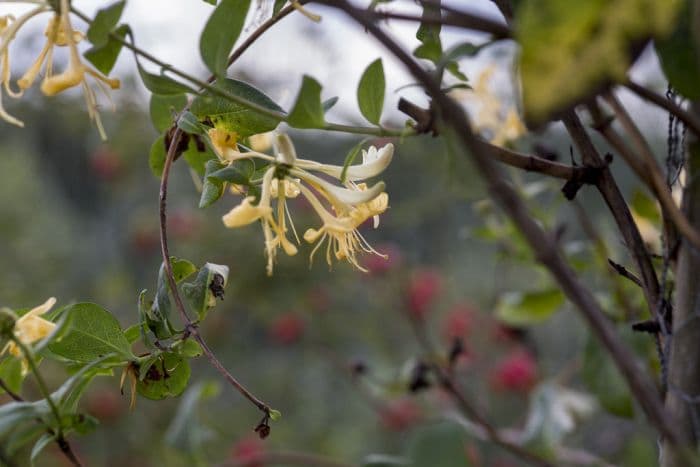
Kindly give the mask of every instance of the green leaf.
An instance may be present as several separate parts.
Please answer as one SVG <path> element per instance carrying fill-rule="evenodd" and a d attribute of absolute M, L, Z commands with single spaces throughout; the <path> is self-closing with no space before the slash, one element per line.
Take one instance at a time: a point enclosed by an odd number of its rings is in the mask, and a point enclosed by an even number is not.
<path fill-rule="evenodd" d="M 353 147 L 348 153 L 345 158 L 342 171 L 341 170 L 340 182 L 345 184 L 348 167 L 353 164 L 357 156 L 360 152 L 365 143 L 369 140 L 369 138 L 365 138 Z"/>
<path fill-rule="evenodd" d="M 242 159 L 214 172 L 206 177 L 241 185 L 246 185 L 250 184 L 250 180 L 255 170 L 254 164 L 249 159 Z"/>
<path fill-rule="evenodd" d="M 217 158 L 215 154 L 211 151 L 209 147 L 203 144 L 200 147 L 195 138 L 191 138 L 187 150 L 182 155 L 182 156 L 190 167 L 200 176 L 204 176 L 206 172 L 206 163 L 209 161 Z"/>
<path fill-rule="evenodd" d="M 167 154 L 165 148 L 165 135 L 161 135 L 152 144 L 149 154 L 149 166 L 154 177 L 161 178 L 164 167 Z"/>
<path fill-rule="evenodd" d="M 366 456 L 362 463 L 362 467 L 385 467 L 406 466 L 410 464 L 405 458 L 383 454 L 371 454 Z"/>
<path fill-rule="evenodd" d="M 186 387 L 189 380 L 191 371 L 188 361 L 173 353 L 167 353 L 162 355 L 154 364 L 150 366 L 144 375 L 139 375 L 144 379 L 137 381 L 137 392 L 144 397 L 154 400 L 158 400 L 170 397 L 176 397 L 180 395 Z"/>
<path fill-rule="evenodd" d="M 500 298 L 496 308 L 497 318 L 510 325 L 517 326 L 536 324 L 544 321 L 551 317 L 565 302 L 564 294 L 559 289 L 550 289 L 546 290 L 526 293 L 516 292 L 510 292 L 505 294 Z"/>
<path fill-rule="evenodd" d="M 287 123 L 292 126 L 298 128 L 321 128 L 325 126 L 325 121 L 323 107 L 321 101 L 321 85 L 314 79 L 305 75 L 303 78 L 302 85 L 294 105 L 287 119 Z"/>
<path fill-rule="evenodd" d="M 277 15 L 287 2 L 287 0 L 275 0 L 273 8 L 273 16 Z"/>
<path fill-rule="evenodd" d="M 101 45 L 96 45 L 89 49 L 83 54 L 85 58 L 93 64 L 97 70 L 107 75 L 111 72 L 123 47 L 123 43 L 109 35 L 106 42 Z M 129 25 L 122 25 L 113 31 L 113 34 L 123 39 L 130 31 Z"/>
<path fill-rule="evenodd" d="M 125 336 L 116 318 L 109 312 L 98 305 L 91 303 L 78 303 L 67 308 L 66 313 L 70 313 L 71 327 L 68 333 L 59 340 L 49 345 L 51 352 L 65 358 L 78 362 L 89 363 L 108 354 L 115 353 L 124 362 L 135 358 L 130 349 L 130 345 Z"/>
<path fill-rule="evenodd" d="M 118 1 L 107 7 L 99 10 L 98 11 L 88 29 L 86 35 L 88 40 L 95 46 L 102 46 L 108 41 L 110 32 L 114 29 L 121 17 L 126 1 L 122 0 L 123 1 Z"/>
<path fill-rule="evenodd" d="M 469 467 L 470 463 L 466 455 L 462 429 L 454 423 L 441 423 L 431 426 L 422 427 L 416 431 L 409 445 L 409 451 L 410 465 L 414 467 Z"/>
<path fill-rule="evenodd" d="M 339 98 L 338 96 L 335 96 L 323 101 L 322 106 L 324 113 L 329 111 L 338 102 Z"/>
<path fill-rule="evenodd" d="M 224 165 L 217 160 L 209 160 L 206 164 L 203 188 L 199 203 L 199 208 L 205 208 L 209 206 L 219 199 L 223 195 L 224 187 L 224 183 L 216 178 L 209 178 L 210 175 L 224 168 Z"/>
<path fill-rule="evenodd" d="M 147 325 L 158 339 L 165 339 L 173 336 L 174 328 L 170 322 L 171 308 L 170 289 L 164 265 L 162 262 L 159 272 L 157 284 L 156 295 L 150 310 L 147 311 Z M 176 284 L 180 283 L 187 277 L 197 270 L 196 266 L 187 260 L 171 257 L 170 261 L 173 274 Z"/>
<path fill-rule="evenodd" d="M 655 224 L 659 224 L 661 221 L 661 214 L 656 200 L 641 190 L 638 189 L 634 191 L 631 202 L 631 206 L 635 213 L 641 217 Z"/>
<path fill-rule="evenodd" d="M 197 118 L 191 111 L 185 111 L 181 113 L 176 125 L 183 131 L 190 134 L 201 135 L 205 133 L 208 129 L 206 126 L 199 122 Z"/>
<path fill-rule="evenodd" d="M 22 383 L 24 379 L 22 372 L 22 359 L 7 355 L 0 360 L 0 377 L 12 392 L 17 393 L 21 392 Z M 2 394 L 6 391 L 0 388 L 0 394 Z"/>
<path fill-rule="evenodd" d="M 164 95 L 151 94 L 150 103 L 149 107 L 151 120 L 157 131 L 161 133 L 169 129 L 175 120 L 174 117 L 187 105 L 187 98 L 185 94 Z"/>
<path fill-rule="evenodd" d="M 516 12 L 516 41 L 521 45 L 520 64 L 522 80 L 524 109 L 529 120 L 543 123 L 553 113 L 564 109 L 599 89 L 604 84 L 626 80 L 627 71 L 635 57 L 633 53 L 636 44 L 654 36 L 660 37 L 670 33 L 683 0 L 592 0 L 581 2 L 572 2 L 565 0 L 524 0 Z"/>
<path fill-rule="evenodd" d="M 188 453 L 197 452 L 202 448 L 203 442 L 211 436 L 212 432 L 203 425 L 202 425 L 197 416 L 197 406 L 205 400 L 217 396 L 220 390 L 220 385 L 216 382 L 199 382 L 191 387 L 184 395 L 178 407 L 176 414 L 166 432 L 165 435 L 166 442 L 170 445 Z"/>
<path fill-rule="evenodd" d="M 188 358 L 195 358 L 200 356 L 203 354 L 203 350 L 198 342 L 191 338 L 180 342 L 178 348 L 178 352 L 180 356 Z"/>
<path fill-rule="evenodd" d="M 368 66 L 364 72 L 360 80 L 357 91 L 357 97 L 360 110 L 364 117 L 370 122 L 376 125 L 379 125 L 384 103 L 385 89 L 386 84 L 383 67 L 381 59 L 377 59 Z"/>
<path fill-rule="evenodd" d="M 417 58 L 421 58 L 429 60 L 437 65 L 442 57 L 442 45 L 440 37 L 441 25 L 426 21 L 421 23 L 415 37 L 422 43 L 419 47 L 415 49 L 413 53 Z M 424 4 L 422 18 L 432 18 L 439 17 L 441 13 L 440 7 L 432 4 Z"/>
<path fill-rule="evenodd" d="M 273 421 L 278 421 L 280 418 L 281 420 L 282 415 L 280 411 L 273 409 L 272 408 L 269 412 L 270 420 Z"/>
<path fill-rule="evenodd" d="M 194 93 L 194 91 L 187 86 L 163 74 L 155 74 L 148 72 L 137 61 L 137 67 L 141 78 L 146 88 L 153 93 L 161 95 L 179 95 L 189 93 Z"/>
<path fill-rule="evenodd" d="M 680 14 L 674 30 L 670 36 L 664 39 L 655 41 L 655 46 L 661 62 L 662 69 L 673 87 L 682 95 L 689 100 L 700 100 L 700 54 L 699 45 L 693 31 L 692 21 L 694 11 L 690 1 L 686 1 L 681 8 Z M 696 3 L 695 9 L 699 8 Z"/>
<path fill-rule="evenodd" d="M 585 385 L 597 398 L 602 407 L 607 411 L 620 417 L 631 418 L 634 412 L 631 394 L 625 380 L 603 347 L 593 336 L 589 336 L 584 352 L 583 359 L 582 378 Z"/>
<path fill-rule="evenodd" d="M 250 0 L 222 0 L 212 13 L 205 26 L 200 38 L 200 53 L 204 62 L 210 71 L 217 76 L 222 77 L 226 74 L 228 56 L 241 32 L 250 6 Z"/>
<path fill-rule="evenodd" d="M 215 6 L 217 4 L 217 0 L 203 0 L 204 2 Z"/>
<path fill-rule="evenodd" d="M 46 433 L 40 437 L 35 444 L 32 449 L 30 456 L 30 465 L 33 466 L 39 455 L 44 448 L 48 445 L 55 440 L 54 435 Z"/>
<path fill-rule="evenodd" d="M 227 282 L 229 271 L 228 266 L 210 263 L 206 263 L 199 271 L 194 281 L 183 284 L 182 288 L 183 294 L 190 304 L 193 311 L 197 313 L 199 321 L 203 321 L 210 308 L 215 307 L 217 296 L 223 299 L 223 291 Z"/>
<path fill-rule="evenodd" d="M 209 91 L 205 91 L 202 95 L 195 98 L 192 103 L 191 112 L 201 121 L 209 121 L 216 128 L 236 133 L 240 140 L 254 134 L 263 133 L 275 129 L 279 123 L 281 119 L 263 115 L 242 105 L 213 94 Z M 261 91 L 247 83 L 231 79 L 218 80 L 216 86 L 227 93 L 231 94 L 269 110 L 283 114 L 284 112 L 279 106 Z"/>
<path fill-rule="evenodd" d="M 34 423 L 16 429 L 11 432 L 5 440 L 3 440 L 5 447 L 5 454 L 12 457 L 15 453 L 31 442 L 37 440 L 41 435 L 46 433 L 46 427 L 42 424 Z"/>
<path fill-rule="evenodd" d="M 124 332 L 125 337 L 129 343 L 129 344 L 133 344 L 135 342 L 142 336 L 140 334 L 142 326 L 140 323 L 128 327 Z M 144 293 L 145 291 L 141 292 Z"/>

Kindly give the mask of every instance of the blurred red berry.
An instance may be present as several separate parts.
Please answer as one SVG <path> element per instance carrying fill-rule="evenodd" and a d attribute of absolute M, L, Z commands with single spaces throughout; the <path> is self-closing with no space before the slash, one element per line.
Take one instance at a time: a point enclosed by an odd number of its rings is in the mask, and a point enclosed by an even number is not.
<path fill-rule="evenodd" d="M 372 254 L 366 255 L 363 261 L 363 267 L 367 269 L 372 274 L 383 274 L 400 266 L 401 262 L 401 254 L 397 245 L 389 243 L 378 245 L 375 250 L 386 257 Z"/>
<path fill-rule="evenodd" d="M 424 319 L 430 310 L 431 306 L 441 290 L 442 282 L 441 276 L 438 271 L 429 269 L 424 269 L 415 272 L 411 278 L 407 291 L 407 297 L 406 295 L 408 310 L 413 317 L 420 319 Z"/>
<path fill-rule="evenodd" d="M 87 412 L 94 416 L 102 423 L 109 423 L 119 418 L 125 409 L 125 403 L 117 392 L 112 390 L 102 389 L 95 392 L 90 393 L 86 399 L 86 406 Z"/>
<path fill-rule="evenodd" d="M 230 459 L 246 467 L 264 467 L 264 443 L 257 437 L 250 436 L 237 441 L 233 446 L 231 450 Z"/>
<path fill-rule="evenodd" d="M 413 426 L 421 420 L 422 416 L 420 407 L 411 398 L 402 398 L 390 402 L 383 407 L 379 413 L 381 424 L 387 429 L 393 431 L 403 431 Z"/>
<path fill-rule="evenodd" d="M 155 252 L 159 247 L 160 243 L 159 234 L 156 230 L 148 228 L 140 228 L 132 232 L 130 240 L 131 247 L 139 254 L 150 254 Z"/>
<path fill-rule="evenodd" d="M 193 212 L 183 210 L 181 211 L 177 211 L 169 215 L 168 220 L 168 229 L 175 238 L 184 239 L 191 238 L 196 232 L 199 226 L 199 220 Z"/>
<path fill-rule="evenodd" d="M 118 155 L 113 151 L 107 147 L 101 146 L 92 154 L 89 161 L 92 172 L 100 179 L 106 181 L 111 181 L 116 179 L 121 173 L 123 168 L 122 163 Z"/>
<path fill-rule="evenodd" d="M 534 385 L 537 378 L 537 363 L 534 357 L 529 351 L 523 349 L 519 349 L 512 352 L 497 364 L 490 376 L 490 382 L 492 387 L 497 390 L 517 392 L 528 392 Z"/>
<path fill-rule="evenodd" d="M 286 345 L 292 344 L 298 341 L 303 334 L 305 325 L 300 316 L 295 313 L 290 312 L 276 317 L 271 324 L 269 329 L 269 333 L 273 341 L 279 344 Z"/>
<path fill-rule="evenodd" d="M 446 340 L 452 341 L 456 338 L 463 338 L 470 332 L 476 312 L 474 307 L 466 303 L 462 303 L 454 306 L 446 315 L 443 322 L 443 334 Z"/>

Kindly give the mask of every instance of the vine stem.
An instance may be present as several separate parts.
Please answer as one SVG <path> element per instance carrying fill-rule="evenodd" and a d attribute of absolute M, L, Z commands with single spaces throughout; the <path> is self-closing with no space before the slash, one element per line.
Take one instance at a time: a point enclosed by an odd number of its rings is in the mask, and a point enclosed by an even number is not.
<path fill-rule="evenodd" d="M 221 376 L 268 417 L 270 413 L 270 407 L 255 396 L 240 383 L 220 362 L 205 342 L 200 333 L 198 328 L 189 317 L 178 290 L 169 258 L 170 258 L 167 236 L 167 194 L 170 170 L 172 165 L 178 144 L 182 136 L 182 131 L 177 127 L 168 149 L 161 179 L 159 197 L 159 210 L 160 224 L 159 228 L 162 258 L 169 287 L 182 320 L 185 324 L 185 335 L 190 334 L 200 345 L 204 353 L 212 365 L 222 375 Z"/>
<path fill-rule="evenodd" d="M 157 65 L 164 71 L 168 71 L 200 88 L 234 103 L 238 104 L 261 115 L 283 122 L 287 121 L 287 113 L 274 111 L 211 84 L 215 79 L 210 78 L 204 81 L 197 78 L 161 60 L 115 33 L 109 33 L 110 37 L 139 56 Z M 412 132 L 402 129 L 395 129 L 380 127 L 368 127 L 339 124 L 328 122 L 319 130 L 334 131 L 356 134 L 362 134 L 380 137 L 397 137 L 410 136 Z M 277 22 L 280 18 L 276 21 L 267 21 L 260 26 L 265 29 L 259 34 L 251 36 L 252 40 L 243 44 L 244 47 L 240 53 L 235 52 L 230 56 L 235 59 L 269 28 Z M 92 20 L 85 14 L 71 7 L 71 11 L 82 20 L 88 24 L 92 24 Z M 284 13 L 289 15 L 294 8 Z M 234 62 L 229 58 L 229 66 Z M 282 11 L 276 16 L 282 16 Z"/>
<path fill-rule="evenodd" d="M 73 451 L 69 443 L 64 436 L 60 412 L 52 398 L 47 385 L 40 373 L 36 364 L 32 350 L 18 338 L 13 334 L 11 339 L 21 351 L 23 356 L 26 360 L 37 382 L 41 394 L 46 401 L 56 421 L 56 430 L 42 420 L 47 427 L 47 432 L 56 439 L 55 440 L 61 451 L 74 466 L 80 467 L 81 463 Z M 14 401 L 24 401 L 20 396 L 9 390 L 3 382 L 2 386 Z"/>

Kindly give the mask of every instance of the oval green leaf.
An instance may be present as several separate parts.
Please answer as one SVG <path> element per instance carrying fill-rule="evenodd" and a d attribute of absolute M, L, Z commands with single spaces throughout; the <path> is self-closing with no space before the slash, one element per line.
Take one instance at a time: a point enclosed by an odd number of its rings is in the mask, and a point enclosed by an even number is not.
<path fill-rule="evenodd" d="M 200 53 L 204 62 L 211 72 L 217 76 L 224 76 L 227 66 L 228 56 L 241 32 L 250 6 L 250 0 L 222 0 L 212 13 L 200 37 Z"/>
<path fill-rule="evenodd" d="M 385 89 L 386 84 L 382 61 L 381 59 L 377 59 L 368 66 L 364 72 L 360 80 L 357 91 L 358 104 L 361 112 L 368 121 L 378 126 L 379 124 L 384 103 Z"/>
<path fill-rule="evenodd" d="M 302 85 L 294 105 L 287 119 L 287 123 L 292 126 L 298 128 L 321 128 L 325 126 L 325 122 L 323 106 L 321 100 L 321 94 L 322 86 L 314 79 L 305 75 L 303 78 Z"/>

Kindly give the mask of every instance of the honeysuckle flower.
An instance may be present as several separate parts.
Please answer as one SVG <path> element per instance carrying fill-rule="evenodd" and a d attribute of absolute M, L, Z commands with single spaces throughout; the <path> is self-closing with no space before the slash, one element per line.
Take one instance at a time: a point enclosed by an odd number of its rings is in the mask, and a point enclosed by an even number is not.
<path fill-rule="evenodd" d="M 102 138 L 106 137 L 99 114 L 97 100 L 94 90 L 87 82 L 87 76 L 91 76 L 99 88 L 109 97 L 108 90 L 120 88 L 120 81 L 116 79 L 111 79 L 84 63 L 77 48 L 77 44 L 84 39 L 84 35 L 80 32 L 73 29 L 70 21 L 68 0 L 60 0 L 60 12 L 54 14 L 50 20 L 44 33 L 47 39 L 38 57 L 25 73 L 17 82 L 20 91 L 16 96 L 20 96 L 24 91 L 32 86 L 42 69 L 46 70 L 40 89 L 46 96 L 53 96 L 66 90 L 80 85 L 83 89 L 89 116 L 95 123 Z M 69 61 L 67 69 L 58 74 L 53 74 L 53 51 L 56 46 L 69 48 Z"/>
<path fill-rule="evenodd" d="M 55 329 L 56 324 L 41 317 L 53 307 L 56 302 L 55 298 L 51 297 L 44 303 L 32 309 L 16 320 L 13 332 L 15 337 L 21 342 L 26 345 L 30 345 L 43 339 L 51 333 Z M 21 348 L 14 342 L 9 342 L 0 354 L 7 352 L 16 357 L 23 357 Z M 23 373 L 27 372 L 27 365 L 26 358 L 23 358 Z"/>
<path fill-rule="evenodd" d="M 311 252 L 311 260 L 322 245 L 326 243 L 326 261 L 331 266 L 333 259 L 344 259 L 357 268 L 364 271 L 357 259 L 357 252 L 366 252 L 383 256 L 371 247 L 364 237 L 358 232 L 358 227 L 370 218 L 374 218 L 375 228 L 378 224 L 378 216 L 388 208 L 388 196 L 384 191 L 386 184 L 379 182 L 370 187 L 361 181 L 377 176 L 387 168 L 393 156 L 393 145 L 389 144 L 380 149 L 372 147 L 362 153 L 362 163 L 345 167 L 298 158 L 293 144 L 286 134 L 277 134 L 273 141 L 274 156 L 254 151 L 240 152 L 220 130 L 210 130 L 209 135 L 213 146 L 222 162 L 233 163 L 241 158 L 260 159 L 269 164 L 259 184 L 261 188 L 259 200 L 252 196 L 245 197 L 242 202 L 223 217 L 224 224 L 230 228 L 240 227 L 258 221 L 262 223 L 267 259 L 267 273 L 272 274 L 277 249 L 281 248 L 289 255 L 297 254 L 297 248 L 287 236 L 288 226 L 298 244 L 300 242 L 285 200 L 301 195 L 306 198 L 323 224 L 317 228 L 307 229 L 303 236 L 306 242 L 316 245 Z"/>

